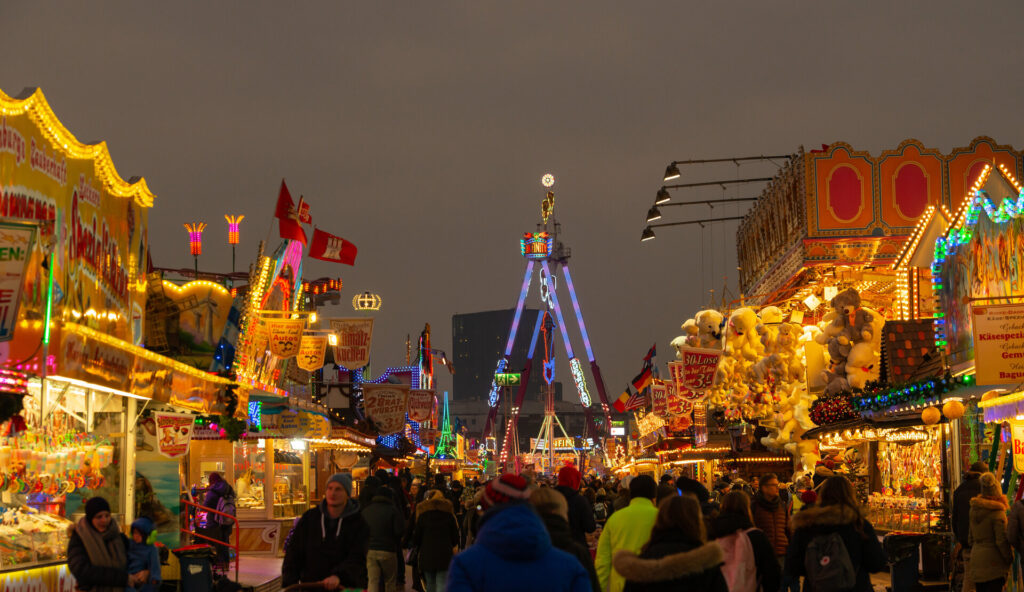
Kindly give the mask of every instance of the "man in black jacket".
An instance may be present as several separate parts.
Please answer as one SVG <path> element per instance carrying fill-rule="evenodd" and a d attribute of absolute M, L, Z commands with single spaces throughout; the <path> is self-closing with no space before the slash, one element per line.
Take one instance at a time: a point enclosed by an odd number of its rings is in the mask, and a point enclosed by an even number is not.
<path fill-rule="evenodd" d="M 961 546 L 964 565 L 964 579 L 962 589 L 966 591 L 975 589 L 969 575 L 970 547 L 969 541 L 970 519 L 970 500 L 981 494 L 981 488 L 980 477 L 982 473 L 989 471 L 988 463 L 979 461 L 972 464 L 964 476 L 964 480 L 955 490 L 953 496 L 951 517 L 952 527 L 956 540 Z"/>
<path fill-rule="evenodd" d="M 593 533 L 596 529 L 596 523 L 593 510 L 588 500 L 579 493 L 581 475 L 575 467 L 566 465 L 558 472 L 558 485 L 555 489 L 565 497 L 568 507 L 568 520 L 571 533 L 573 538 L 587 546 L 586 534 Z"/>
<path fill-rule="evenodd" d="M 405 525 L 405 518 L 396 506 L 390 488 L 382 487 L 377 492 L 370 504 L 362 509 L 362 515 L 368 526 L 370 532 L 366 562 L 368 574 L 368 589 L 372 592 L 393 592 L 397 591 L 398 573 L 398 560 L 397 555 Z M 382 582 L 383 588 L 378 587 Z"/>
<path fill-rule="evenodd" d="M 339 473 L 332 476 L 327 483 L 324 498 L 318 506 L 305 512 L 293 528 L 285 547 L 285 555 L 282 565 L 282 586 L 287 587 L 297 583 L 320 583 L 326 590 L 335 590 L 340 587 L 364 589 L 367 584 L 366 561 L 369 530 L 359 511 L 358 501 L 351 499 L 352 475 L 345 473 Z"/>

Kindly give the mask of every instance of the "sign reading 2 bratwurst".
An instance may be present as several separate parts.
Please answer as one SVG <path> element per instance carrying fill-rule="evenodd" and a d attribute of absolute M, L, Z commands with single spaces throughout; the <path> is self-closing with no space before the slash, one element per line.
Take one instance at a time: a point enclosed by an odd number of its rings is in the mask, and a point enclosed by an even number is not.
<path fill-rule="evenodd" d="M 331 331 L 337 335 L 337 344 L 334 349 L 335 363 L 349 370 L 354 370 L 365 366 L 369 363 L 369 359 L 373 328 L 373 318 L 349 318 L 345 319 L 330 319 Z"/>
<path fill-rule="evenodd" d="M 385 435 L 400 432 L 404 429 L 409 392 L 409 385 L 382 384 L 378 385 L 363 384 L 363 406 L 365 414 L 377 428 L 380 435 Z"/>

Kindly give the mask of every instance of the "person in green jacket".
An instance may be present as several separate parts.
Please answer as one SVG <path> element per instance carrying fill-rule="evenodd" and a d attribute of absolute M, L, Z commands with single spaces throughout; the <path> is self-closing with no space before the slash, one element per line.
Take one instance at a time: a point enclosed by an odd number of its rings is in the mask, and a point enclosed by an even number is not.
<path fill-rule="evenodd" d="M 613 568 L 612 559 L 616 551 L 625 549 L 637 554 L 650 538 L 652 530 L 658 511 L 653 502 L 657 492 L 657 484 L 650 475 L 639 475 L 629 482 L 630 503 L 626 507 L 613 513 L 609 518 L 600 536 L 595 558 L 595 566 L 602 591 L 610 592 L 622 592 L 626 580 Z"/>

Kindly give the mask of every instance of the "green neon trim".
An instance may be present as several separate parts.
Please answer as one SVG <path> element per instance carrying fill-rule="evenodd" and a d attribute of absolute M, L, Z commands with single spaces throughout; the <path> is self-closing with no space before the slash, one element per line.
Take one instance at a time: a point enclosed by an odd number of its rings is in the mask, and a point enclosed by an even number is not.
<path fill-rule="evenodd" d="M 44 327 L 43 344 L 48 346 L 50 339 L 50 326 L 52 311 L 52 301 L 54 278 L 54 254 L 51 252 L 48 268 L 49 275 L 47 293 L 47 298 L 45 320 Z M 47 364 L 46 359 L 42 363 Z"/>

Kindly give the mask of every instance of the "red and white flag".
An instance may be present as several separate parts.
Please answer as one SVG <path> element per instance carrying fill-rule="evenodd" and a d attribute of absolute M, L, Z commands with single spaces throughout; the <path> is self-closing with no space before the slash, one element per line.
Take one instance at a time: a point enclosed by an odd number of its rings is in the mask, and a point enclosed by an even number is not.
<path fill-rule="evenodd" d="M 309 251 L 309 256 L 317 259 L 350 265 L 354 265 L 358 250 L 354 244 L 344 239 L 318 229 L 314 228 L 313 239 Z"/>
<path fill-rule="evenodd" d="M 306 246 L 307 240 L 304 230 L 299 222 L 300 216 L 300 210 L 297 210 L 292 199 L 284 180 L 282 182 L 274 215 L 279 219 L 279 232 L 281 238 L 286 239 L 297 240 Z M 304 205 L 300 199 L 300 208 Z M 308 206 L 306 209 L 306 215 L 308 218 Z"/>

